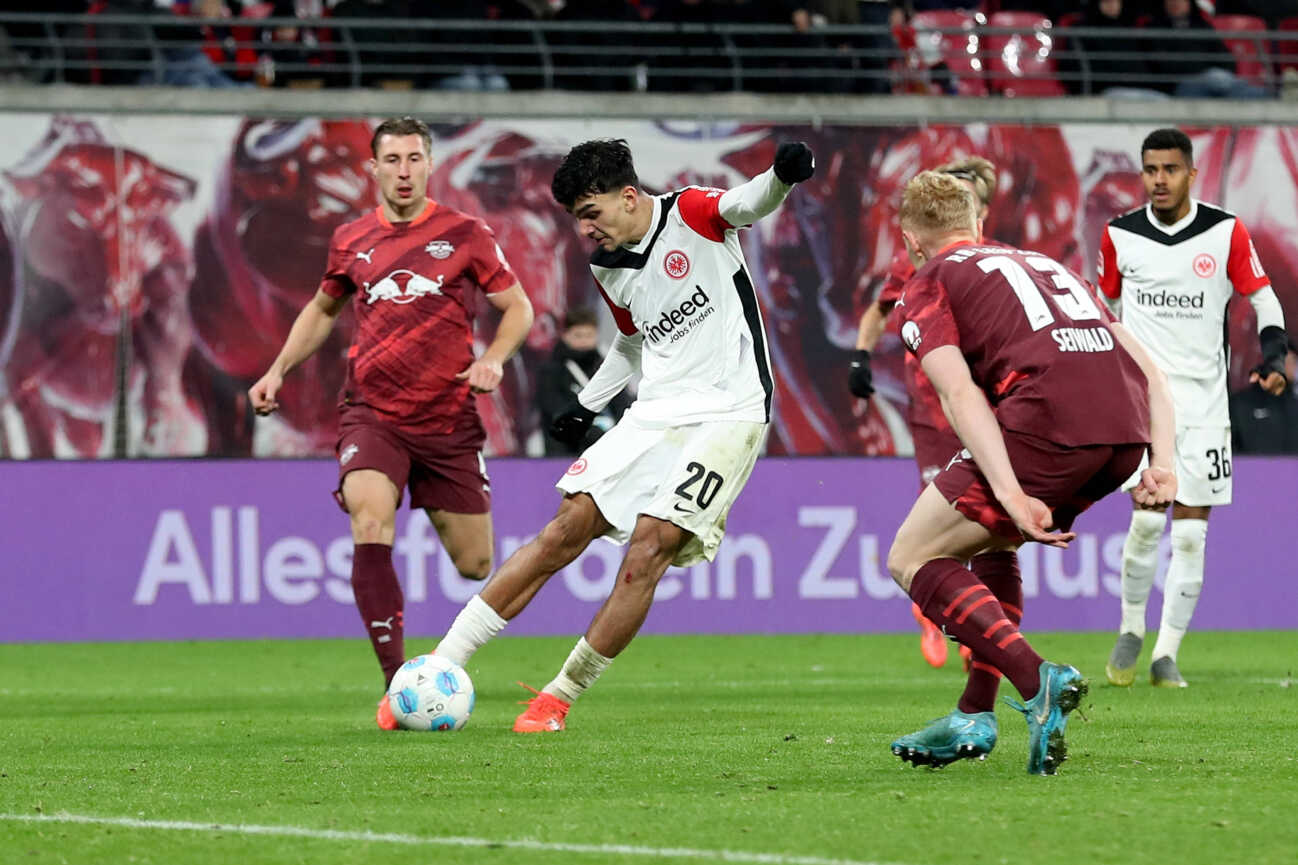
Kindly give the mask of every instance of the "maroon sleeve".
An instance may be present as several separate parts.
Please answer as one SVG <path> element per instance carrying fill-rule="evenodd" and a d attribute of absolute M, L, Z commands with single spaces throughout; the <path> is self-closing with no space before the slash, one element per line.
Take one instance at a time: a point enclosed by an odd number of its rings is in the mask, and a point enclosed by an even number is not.
<path fill-rule="evenodd" d="M 487 224 L 480 220 L 475 220 L 469 268 L 474 279 L 485 294 L 492 294 L 509 289 L 519 281 L 509 266 L 493 232 Z"/>
<path fill-rule="evenodd" d="M 713 241 L 720 242 L 725 239 L 725 232 L 733 228 L 720 214 L 719 207 L 722 190 L 692 187 L 683 191 L 678 197 L 676 206 L 687 226 L 701 236 Z"/>
<path fill-rule="evenodd" d="M 345 226 L 341 226 L 333 233 L 330 243 L 326 268 L 318 288 L 322 292 L 336 299 L 341 299 L 355 292 L 357 287 L 348 274 L 348 267 L 355 257 L 346 247 L 345 239 L 341 238 Z"/>
<path fill-rule="evenodd" d="M 1271 284 L 1260 262 L 1248 231 L 1241 220 L 1237 218 L 1232 232 L 1230 250 L 1227 265 L 1227 275 L 1237 293 L 1247 296 Z"/>
<path fill-rule="evenodd" d="M 1105 225 L 1101 236 L 1100 247 L 1097 264 L 1097 276 L 1099 283 L 1099 288 L 1110 298 L 1116 298 L 1120 296 L 1122 287 L 1121 274 L 1117 267 L 1116 250 L 1109 232 L 1109 226 Z"/>
<path fill-rule="evenodd" d="M 959 346 L 959 333 L 946 290 L 934 275 L 926 274 L 911 279 L 905 286 L 897 307 L 902 318 L 901 337 L 908 350 L 920 359 L 934 349 L 946 345 Z"/>
<path fill-rule="evenodd" d="M 903 248 L 893 259 L 882 287 L 876 299 L 876 303 L 890 307 L 895 304 L 900 297 L 905 284 L 915 272 L 914 266 Z"/>
<path fill-rule="evenodd" d="M 596 279 L 596 284 L 602 296 L 609 308 L 621 333 L 630 336 L 638 332 L 629 310 L 615 304 L 609 297 L 602 285 Z"/>

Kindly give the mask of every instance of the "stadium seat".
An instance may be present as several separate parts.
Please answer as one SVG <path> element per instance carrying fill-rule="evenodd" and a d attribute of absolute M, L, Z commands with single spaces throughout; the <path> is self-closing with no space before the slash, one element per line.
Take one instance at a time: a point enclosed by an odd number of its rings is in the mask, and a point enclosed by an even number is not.
<path fill-rule="evenodd" d="M 1234 56 L 1236 63 L 1236 75 L 1253 84 L 1270 87 L 1273 83 L 1268 40 L 1264 34 L 1256 37 L 1224 37 L 1223 40 Z M 1217 31 L 1267 31 L 1266 22 L 1260 17 L 1245 15 L 1218 15 L 1209 19 Z"/>
<path fill-rule="evenodd" d="M 1291 69 L 1298 69 L 1298 16 L 1279 20 L 1276 30 L 1285 34 L 1293 34 L 1287 37 L 1278 37 L 1275 41 L 1275 58 L 1280 70 Z"/>
<path fill-rule="evenodd" d="M 915 13 L 910 23 L 914 38 L 914 47 L 908 51 L 906 61 L 909 68 L 928 71 L 931 80 L 933 71 L 944 66 L 951 78 L 951 87 L 957 95 L 984 96 L 988 94 L 981 55 L 981 44 L 977 28 L 983 19 L 981 13 L 968 13 L 961 11 L 942 10 Z M 934 82 L 935 88 L 940 89 L 939 82 Z"/>
<path fill-rule="evenodd" d="M 984 36 L 989 81 L 993 91 L 1010 97 L 1021 96 L 1050 97 L 1065 96 L 1066 92 L 1057 75 L 1052 22 L 1047 18 L 1034 12 L 997 12 L 988 17 L 987 26 L 991 28 L 1012 28 L 1022 31 L 1017 33 L 989 33 Z"/>

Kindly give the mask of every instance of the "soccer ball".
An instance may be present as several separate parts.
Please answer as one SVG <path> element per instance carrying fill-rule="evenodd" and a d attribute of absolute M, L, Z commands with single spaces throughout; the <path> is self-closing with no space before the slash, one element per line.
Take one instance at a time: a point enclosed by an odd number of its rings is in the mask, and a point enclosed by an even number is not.
<path fill-rule="evenodd" d="M 467 722 L 474 708 L 476 696 L 474 687 L 467 673 L 463 668 L 447 659 L 433 654 L 424 654 L 406 661 L 393 676 L 388 690 L 389 704 L 394 717 L 401 728 L 419 731 L 453 731 L 461 729 Z"/>

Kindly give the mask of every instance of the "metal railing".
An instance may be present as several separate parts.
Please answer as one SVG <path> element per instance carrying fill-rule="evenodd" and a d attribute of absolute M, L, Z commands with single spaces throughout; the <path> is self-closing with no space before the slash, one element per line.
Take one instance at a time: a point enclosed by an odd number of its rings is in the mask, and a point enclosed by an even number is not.
<path fill-rule="evenodd" d="M 674 92 L 747 91 L 797 93 L 951 92 L 972 94 L 1045 95 L 1096 93 L 1102 85 L 1171 90 L 1197 67 L 1232 67 L 1266 96 L 1277 93 L 1286 69 L 1298 70 L 1298 33 L 1263 31 L 1199 31 L 1041 27 L 1025 29 L 973 25 L 915 30 L 916 43 L 903 50 L 886 27 L 824 27 L 803 34 L 783 26 L 600 22 L 531 22 L 423 19 L 196 18 L 116 14 L 76 15 L 0 13 L 0 75 L 33 83 L 166 83 L 198 67 L 217 70 L 232 82 L 336 87 L 483 88 Z M 1216 37 L 1238 50 L 1234 59 L 1195 44 Z"/>

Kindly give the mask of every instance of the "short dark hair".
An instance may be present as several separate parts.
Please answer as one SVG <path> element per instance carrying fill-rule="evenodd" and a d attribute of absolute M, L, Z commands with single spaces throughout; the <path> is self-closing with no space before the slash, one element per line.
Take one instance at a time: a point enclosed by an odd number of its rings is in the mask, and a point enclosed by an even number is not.
<path fill-rule="evenodd" d="M 594 310 L 588 307 L 582 306 L 576 306 L 569 309 L 565 315 L 563 325 L 565 331 L 574 327 L 581 326 L 598 326 L 598 319 Z"/>
<path fill-rule="evenodd" d="M 566 209 L 571 209 L 578 199 L 632 186 L 639 186 L 629 146 L 624 139 L 597 139 L 578 144 L 569 151 L 553 176 L 551 189 L 554 199 Z"/>
<path fill-rule="evenodd" d="M 1181 130 L 1174 128 L 1163 128 L 1152 131 L 1144 140 L 1141 147 L 1142 160 L 1145 152 L 1152 150 L 1179 150 L 1184 154 L 1187 165 L 1193 165 L 1193 148 L 1190 138 Z"/>
<path fill-rule="evenodd" d="M 371 141 L 372 156 L 377 157 L 377 150 L 381 137 L 385 135 L 399 136 L 414 135 L 419 135 L 423 141 L 426 151 L 431 151 L 431 134 L 427 125 L 423 121 L 408 115 L 400 117 L 391 117 L 384 120 L 375 128 Z"/>

